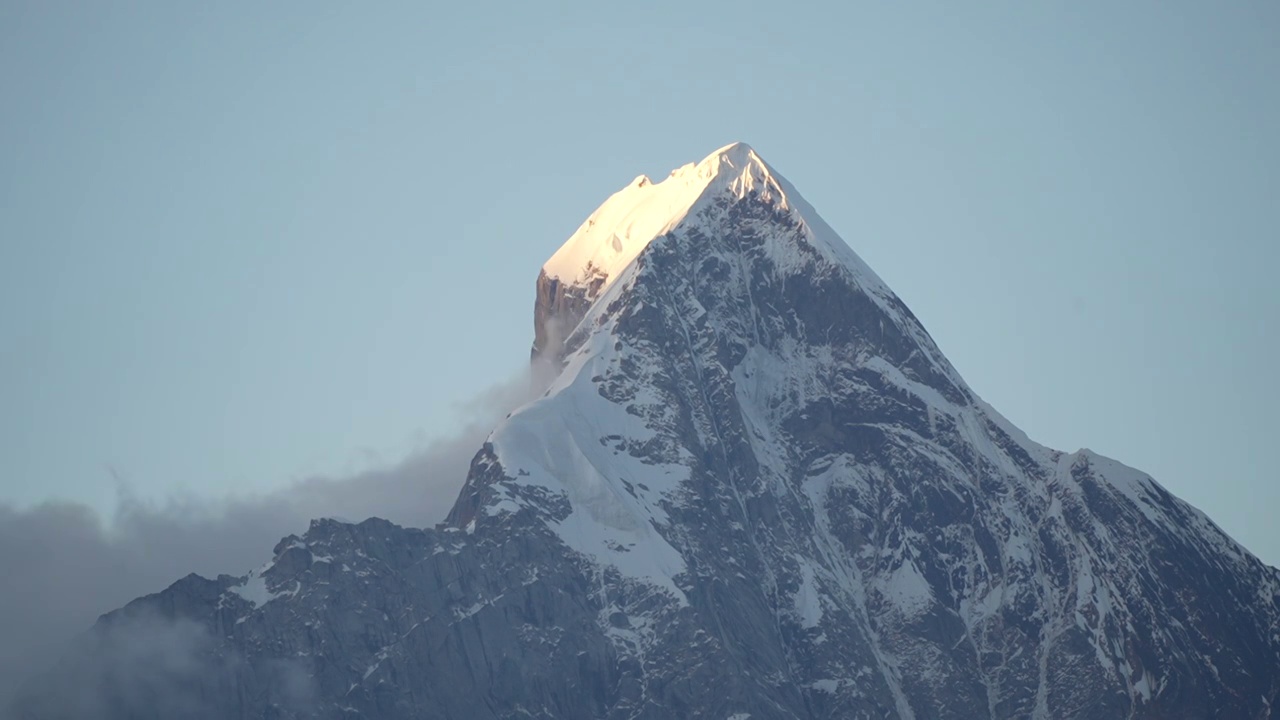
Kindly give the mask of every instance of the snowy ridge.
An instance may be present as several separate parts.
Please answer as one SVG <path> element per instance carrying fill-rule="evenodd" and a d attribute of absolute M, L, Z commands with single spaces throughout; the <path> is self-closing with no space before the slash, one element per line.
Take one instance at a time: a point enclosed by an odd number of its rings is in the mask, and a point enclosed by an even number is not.
<path fill-rule="evenodd" d="M 689 475 L 686 467 L 679 463 L 646 464 L 603 438 L 643 443 L 656 434 L 637 417 L 600 396 L 589 378 L 604 367 L 619 363 L 619 350 L 606 342 L 608 335 L 601 333 L 576 354 L 547 393 L 546 399 L 527 406 L 502 423 L 489 439 L 502 466 L 515 474 L 518 484 L 565 494 L 571 503 L 571 514 L 552 523 L 559 537 L 571 548 L 618 568 L 629 576 L 657 584 L 683 600 L 683 594 L 671 580 L 685 569 L 682 558 L 654 528 L 669 523 L 661 502 Z M 499 493 L 487 510 L 490 515 L 517 510 L 522 506 L 518 497 L 499 485 Z"/>
<path fill-rule="evenodd" d="M 768 173 L 751 148 L 743 143 L 734 143 L 718 150 L 697 163 L 691 163 L 674 170 L 667 179 L 655 184 L 643 174 L 613 195 L 593 213 L 543 267 L 543 273 L 568 283 L 583 284 L 599 276 L 609 285 L 654 238 L 664 234 L 680 223 L 712 187 L 736 186 L 742 188 L 768 183 Z"/>

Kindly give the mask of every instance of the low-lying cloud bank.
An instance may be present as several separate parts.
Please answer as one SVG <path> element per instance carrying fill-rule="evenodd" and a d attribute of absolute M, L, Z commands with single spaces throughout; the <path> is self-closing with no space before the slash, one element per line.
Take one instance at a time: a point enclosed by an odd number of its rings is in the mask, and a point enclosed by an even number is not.
<path fill-rule="evenodd" d="M 77 720 L 105 720 L 135 716 L 142 708 L 148 717 L 211 720 L 238 715 L 238 690 L 260 698 L 283 714 L 291 711 L 304 713 L 317 701 L 316 687 L 304 663 L 289 659 L 252 659 L 221 647 L 205 626 L 188 619 L 163 617 L 148 611 L 130 607 L 90 634 L 80 636 L 52 674 L 39 677 L 14 709 L 15 720 L 29 718 L 73 718 Z M 251 677 L 250 687 L 236 686 L 236 677 Z"/>
<path fill-rule="evenodd" d="M 430 526 L 445 518 L 463 482 L 471 460 L 501 416 L 534 396 L 540 390 L 527 375 L 487 391 L 460 414 L 464 417 L 456 433 L 393 465 L 344 478 L 317 478 L 299 482 L 279 491 L 255 497 L 178 498 L 156 505 L 123 492 L 115 516 L 108 522 L 82 503 L 57 501 L 20 511 L 0 503 L 0 577 L 6 582 L 0 601 L 0 718 L 17 689 L 33 676 L 50 667 L 99 616 L 141 595 L 157 592 L 191 571 L 211 578 L 221 573 L 240 575 L 270 558 L 272 546 L 284 535 L 305 532 L 312 517 L 337 517 L 358 521 L 375 515 L 408 526 Z"/>

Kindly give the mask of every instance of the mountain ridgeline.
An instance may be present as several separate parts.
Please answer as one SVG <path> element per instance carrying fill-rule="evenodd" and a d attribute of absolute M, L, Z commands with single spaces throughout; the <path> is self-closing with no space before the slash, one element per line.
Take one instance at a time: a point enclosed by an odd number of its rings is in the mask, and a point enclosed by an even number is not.
<path fill-rule="evenodd" d="M 58 666 L 28 687 L 15 708 L 17 718 L 618 718 L 1270 718 L 1280 693 L 1280 576 L 1143 473 L 1085 450 L 1067 454 L 1035 443 L 970 391 L 910 311 L 777 172 L 746 145 L 734 143 L 656 183 L 642 176 L 608 199 L 545 265 L 537 281 L 533 360 L 546 370 L 547 392 L 504 419 L 477 454 L 448 520 L 435 529 L 406 529 L 375 518 L 356 524 L 325 520 L 281 541 L 271 562 L 242 577 L 188 578 L 103 617 Z"/>

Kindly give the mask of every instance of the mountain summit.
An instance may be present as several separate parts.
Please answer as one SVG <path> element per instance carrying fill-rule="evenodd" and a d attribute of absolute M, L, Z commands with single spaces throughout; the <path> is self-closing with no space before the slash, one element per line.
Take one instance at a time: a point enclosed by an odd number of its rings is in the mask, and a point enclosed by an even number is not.
<path fill-rule="evenodd" d="M 668 178 L 656 184 L 643 175 L 611 197 L 597 209 L 543 267 L 545 276 L 567 284 L 603 287 L 611 283 L 654 239 L 671 231 L 690 215 L 696 216 L 704 207 L 726 197 L 741 198 L 754 194 L 776 206 L 779 210 L 801 214 L 790 198 L 799 199 L 799 194 L 747 145 L 740 142 L 720 148 L 699 162 L 688 164 L 672 171 Z M 821 224 L 822 242 L 834 247 L 843 245 L 829 228 Z M 816 219 L 816 214 L 800 200 L 803 209 Z"/>
<path fill-rule="evenodd" d="M 914 316 L 780 175 L 745 145 L 737 142 L 655 184 L 643 175 L 608 199 L 543 267 L 537 281 L 533 359 L 549 381 L 546 393 L 504 419 L 477 454 L 448 521 L 434 530 L 407 530 L 375 519 L 357 525 L 317 520 L 306 535 L 282 539 L 273 561 L 243 577 L 188 578 L 105 617 L 63 664 L 28 690 L 19 718 L 65 717 L 87 707 L 107 718 L 135 717 L 169 707 L 213 717 L 525 718 L 1267 718 L 1280 692 L 1280 576 L 1143 473 L 1087 451 L 1066 454 L 1034 443 L 973 394 Z M 142 637 L 176 628 L 191 638 L 182 671 L 139 676 L 121 664 Z"/>

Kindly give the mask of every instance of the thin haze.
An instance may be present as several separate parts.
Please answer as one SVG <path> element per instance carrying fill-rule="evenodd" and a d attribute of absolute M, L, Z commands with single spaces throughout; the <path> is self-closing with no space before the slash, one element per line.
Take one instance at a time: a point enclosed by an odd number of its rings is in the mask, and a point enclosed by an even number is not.
<path fill-rule="evenodd" d="M 641 172 L 657 177 L 732 140 L 746 140 L 787 177 L 916 313 L 973 388 L 1037 440 L 1068 451 L 1085 446 L 1149 472 L 1270 563 L 1280 563 L 1279 490 L 1269 452 L 1280 404 L 1277 212 L 1280 207 L 1280 7 L 1274 3 L 912 4 L 581 3 L 577 4 L 58 3 L 0 2 L 0 479 L 0 557 L 12 573 L 44 557 L 57 569 L 9 599 L 37 627 L 70 625 L 190 571 L 243 573 L 312 511 L 357 517 L 420 502 L 425 516 L 447 507 L 482 432 L 458 416 L 480 390 L 517 376 L 528 355 L 535 271 L 599 202 Z M 417 468 L 379 503 L 362 490 L 325 496 L 307 478 L 387 474 L 462 437 L 440 475 Z M 254 532 L 235 532 L 237 511 L 256 516 Z M 76 537 L 101 551 L 75 554 Z"/>
<path fill-rule="evenodd" d="M 67 653 L 68 644 L 102 615 L 143 594 L 156 592 L 192 572 L 212 578 L 222 574 L 239 575 L 271 558 L 272 549 L 283 535 L 305 532 L 312 517 L 334 517 L 355 520 L 378 516 L 409 526 L 429 526 L 443 519 L 474 455 L 490 429 L 506 411 L 532 398 L 536 386 L 523 374 L 476 397 L 465 409 L 458 409 L 459 430 L 392 465 L 346 477 L 309 479 L 264 494 L 216 497 L 177 497 L 158 505 L 123 491 L 113 515 L 107 522 L 85 504 L 51 501 L 21 512 L 0 505 L 0 576 L 7 581 L 0 601 L 0 719 L 13 693 L 32 677 L 65 654 L 74 661 L 87 661 L 92 653 Z M 147 678 L 157 664 L 181 670 L 185 663 L 195 663 L 189 674 L 198 673 L 204 635 L 183 624 L 143 616 L 107 640 L 109 661 L 96 672 L 107 686 L 123 687 L 155 681 L 152 691 L 178 678 Z M 94 688 L 78 689 L 74 702 L 90 707 L 103 705 Z M 188 713 L 160 712 L 162 716 L 194 717 Z M 75 717 L 92 717 L 77 711 Z"/>

